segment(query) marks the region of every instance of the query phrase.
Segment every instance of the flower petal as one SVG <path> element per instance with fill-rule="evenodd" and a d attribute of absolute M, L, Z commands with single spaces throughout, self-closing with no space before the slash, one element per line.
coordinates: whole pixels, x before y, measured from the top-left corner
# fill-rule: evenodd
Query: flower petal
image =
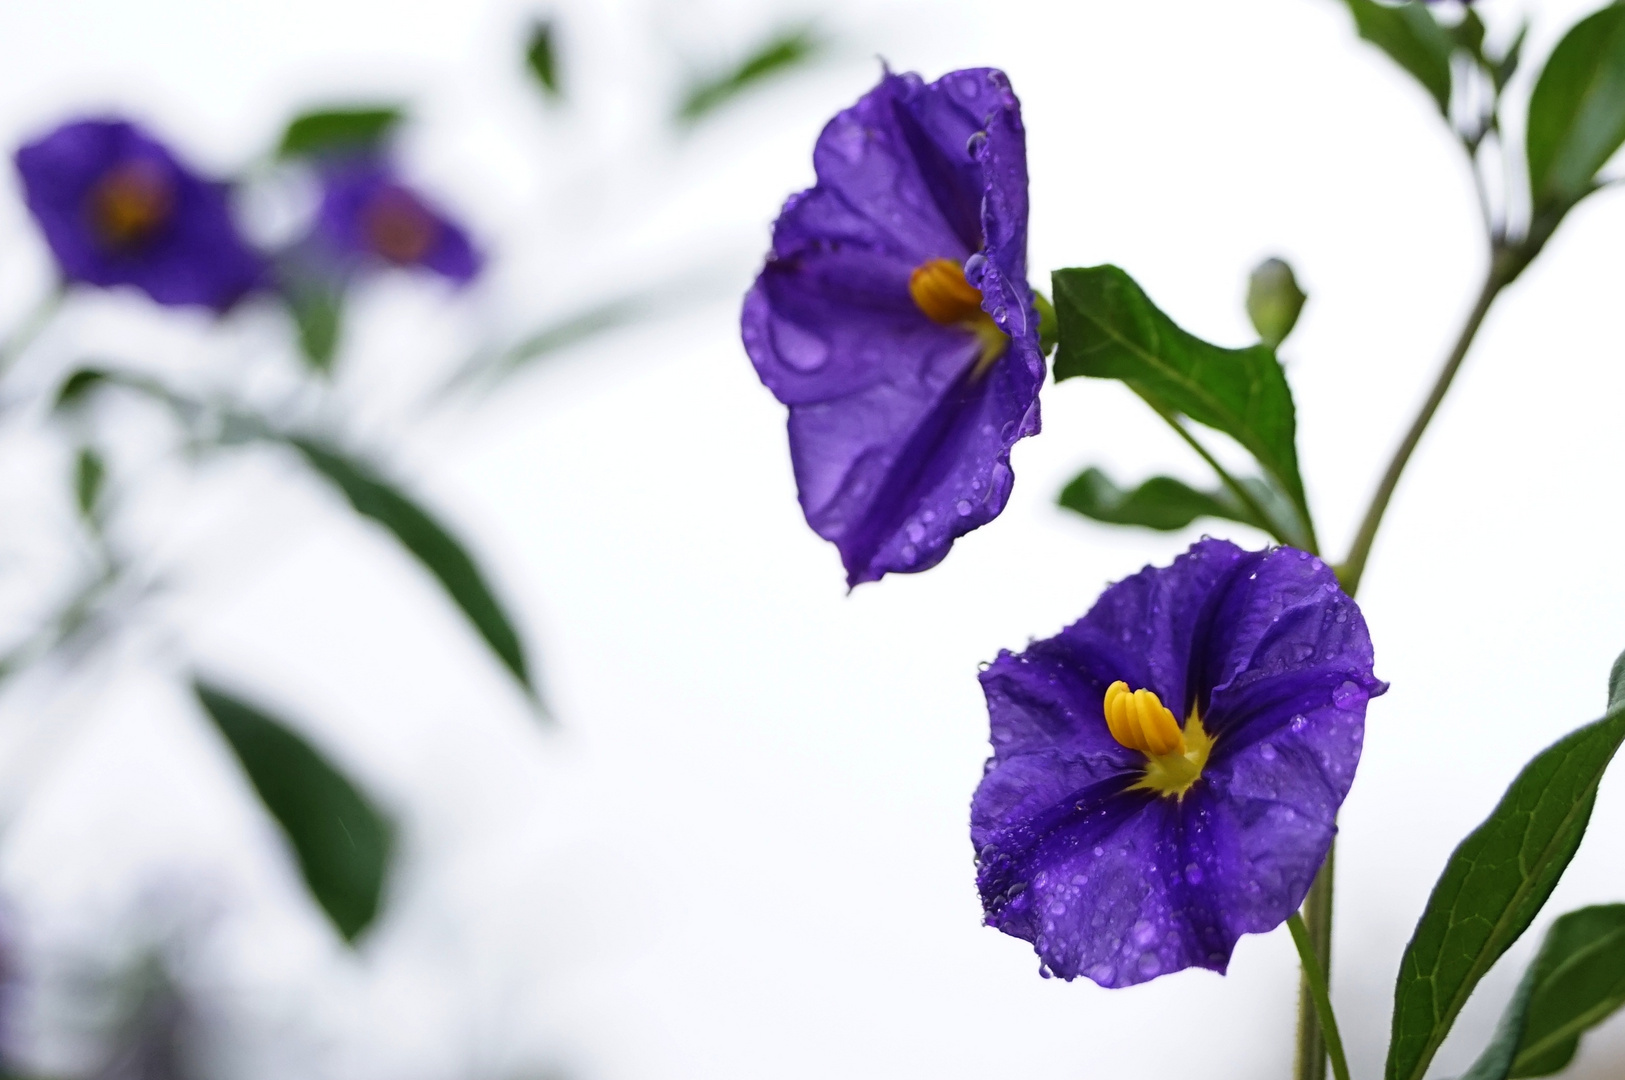
<path fill-rule="evenodd" d="M 944 558 L 954 539 L 998 516 L 1011 491 L 1010 447 L 1038 427 L 1037 393 L 1044 373 L 1025 270 L 1025 221 L 1006 221 L 1001 215 L 1026 212 L 1024 145 L 1017 104 L 1001 74 L 978 68 L 925 85 L 915 76 L 891 76 L 825 127 L 814 155 L 818 185 L 789 200 L 775 227 L 773 255 L 744 302 L 741 336 L 762 380 L 790 410 L 790 437 L 802 507 L 813 530 L 838 545 L 850 586 L 895 571 L 922 571 Z M 907 289 L 913 269 L 931 259 L 964 260 L 979 249 L 983 232 L 999 239 L 996 270 L 972 261 L 978 279 L 991 283 L 982 305 L 1011 336 L 1001 355 L 980 371 L 984 343 L 970 327 L 936 325 L 916 306 Z M 989 185 L 1013 183 L 1024 190 L 989 194 Z M 993 125 L 1000 133 L 995 145 L 985 133 Z"/>

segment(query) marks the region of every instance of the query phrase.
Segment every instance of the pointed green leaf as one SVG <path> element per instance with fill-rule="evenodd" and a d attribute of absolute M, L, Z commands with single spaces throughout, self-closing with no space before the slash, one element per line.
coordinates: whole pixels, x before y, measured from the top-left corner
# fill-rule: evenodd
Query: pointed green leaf
<path fill-rule="evenodd" d="M 378 915 L 393 844 L 391 824 L 350 781 L 289 726 L 213 685 L 197 680 L 194 692 L 232 749 L 258 795 L 291 844 L 309 890 L 344 938 L 353 942 Z"/>
<path fill-rule="evenodd" d="M 1451 90 L 1451 73 L 1450 60 L 1454 45 L 1450 33 L 1438 23 L 1423 2 L 1409 2 L 1391 6 L 1371 0 L 1343 0 L 1354 18 L 1360 37 L 1379 48 L 1418 81 L 1434 99 L 1441 112 L 1448 113 Z"/>
<path fill-rule="evenodd" d="M 768 79 L 805 64 L 824 50 L 827 42 L 809 26 L 799 26 L 778 32 L 734 66 L 718 73 L 695 80 L 688 89 L 678 110 L 679 119 L 692 124 L 747 90 Z"/>
<path fill-rule="evenodd" d="M 1611 672 L 1609 712 L 1601 719 L 1574 732 L 1540 753 L 1524 767 L 1489 817 L 1451 855 L 1404 954 L 1397 980 L 1386 1080 L 1421 1080 L 1463 1005 L 1484 974 L 1533 921 L 1581 843 L 1601 778 L 1625 736 L 1625 658 L 1622 654 Z"/>
<path fill-rule="evenodd" d="M 312 467 L 341 490 L 358 513 L 382 525 L 436 577 L 488 645 L 533 699 L 538 700 L 519 635 L 476 563 L 461 544 L 426 511 L 365 464 L 348 457 L 332 447 L 306 438 L 289 439 Z"/>
<path fill-rule="evenodd" d="M 95 512 L 104 484 L 106 472 L 104 460 L 95 449 L 87 446 L 80 449 L 76 458 L 74 484 L 76 503 L 81 516 L 88 521 L 94 520 Z"/>
<path fill-rule="evenodd" d="M 527 68 L 547 97 L 555 100 L 562 97 L 562 88 L 559 80 L 554 23 L 550 20 L 540 20 L 533 25 L 526 50 L 526 60 Z"/>
<path fill-rule="evenodd" d="M 337 288 L 312 280 L 291 283 L 283 290 L 290 314 L 294 321 L 301 353 L 313 370 L 325 374 L 332 371 L 341 331 L 343 293 Z"/>
<path fill-rule="evenodd" d="M 372 148 L 387 138 L 405 117 L 403 108 L 392 106 L 385 106 L 315 110 L 296 116 L 287 126 L 278 146 L 277 155 L 283 158 L 307 157 Z"/>
<path fill-rule="evenodd" d="M 1295 411 L 1289 386 L 1274 352 L 1263 344 L 1240 350 L 1216 347 L 1184 331 L 1155 306 L 1128 274 L 1114 266 L 1057 270 L 1052 277 L 1060 340 L 1054 364 L 1057 381 L 1079 376 L 1120 379 L 1154 406 L 1179 413 L 1229 435 L 1246 448 L 1281 486 L 1306 521 L 1308 514 L 1295 449 Z"/>
<path fill-rule="evenodd" d="M 1625 1005 L 1625 905 L 1615 904 L 1585 908 L 1562 916 L 1554 922 L 1502 1016 L 1492 1042 L 1461 1080 L 1503 1080 L 1552 1075 L 1568 1065 L 1577 1050 L 1580 1036 Z"/>
<path fill-rule="evenodd" d="M 1186 527 L 1198 518 L 1209 517 L 1239 522 L 1269 531 L 1268 526 L 1260 522 L 1227 491 L 1199 491 L 1176 479 L 1164 476 L 1152 477 L 1133 490 L 1124 490 L 1097 468 L 1091 467 L 1072 480 L 1061 493 L 1058 504 L 1102 523 L 1145 527 L 1166 532 Z"/>
<path fill-rule="evenodd" d="M 1537 209 L 1565 210 L 1592 190 L 1598 173 L 1625 141 L 1625 3 L 1616 2 L 1584 19 L 1567 33 L 1547 60 L 1530 99 L 1527 126 L 1527 156 L 1531 192 Z"/>

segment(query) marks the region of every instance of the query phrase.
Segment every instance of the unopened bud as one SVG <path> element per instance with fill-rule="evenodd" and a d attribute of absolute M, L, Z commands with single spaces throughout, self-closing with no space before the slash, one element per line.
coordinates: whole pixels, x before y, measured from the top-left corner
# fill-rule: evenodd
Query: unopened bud
<path fill-rule="evenodd" d="M 1260 264 L 1251 275 L 1246 300 L 1247 312 L 1262 341 L 1272 348 L 1278 347 L 1294 328 L 1306 299 L 1290 266 L 1280 258 L 1269 258 Z"/>

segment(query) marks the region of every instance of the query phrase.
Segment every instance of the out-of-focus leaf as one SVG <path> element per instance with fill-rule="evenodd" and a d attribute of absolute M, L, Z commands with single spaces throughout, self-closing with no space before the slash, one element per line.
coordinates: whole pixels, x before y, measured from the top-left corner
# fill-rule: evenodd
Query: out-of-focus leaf
<path fill-rule="evenodd" d="M 225 738 L 271 816 L 277 821 L 293 848 L 309 890 L 345 939 L 353 942 L 378 915 L 393 844 L 391 825 L 351 782 L 289 726 L 215 686 L 199 680 L 193 684 L 196 696 Z"/>
<path fill-rule="evenodd" d="M 1625 737 L 1625 658 L 1622 654 L 1611 671 L 1609 709 L 1603 718 L 1574 732 L 1537 755 L 1525 766 L 1488 818 L 1457 847 L 1435 887 L 1403 957 L 1397 982 L 1386 1080 L 1421 1080 L 1463 1005 L 1484 974 L 1530 925 L 1557 883 L 1583 838 L 1601 778 Z"/>
<path fill-rule="evenodd" d="M 74 487 L 76 503 L 82 517 L 88 521 L 93 519 L 105 481 L 105 462 L 94 448 L 86 446 L 79 450 L 75 464 Z"/>
<path fill-rule="evenodd" d="M 1450 58 L 1455 44 L 1424 3 L 1412 2 L 1391 6 L 1372 0 L 1343 0 L 1352 13 L 1360 37 L 1379 48 L 1418 81 L 1434 99 L 1442 113 L 1448 113 L 1451 90 Z"/>
<path fill-rule="evenodd" d="M 1564 915 L 1554 922 L 1501 1018 L 1493 1041 L 1461 1080 L 1501 1080 L 1552 1075 L 1568 1065 L 1577 1051 L 1580 1036 L 1625 1005 L 1625 905 L 1615 904 L 1584 908 Z"/>
<path fill-rule="evenodd" d="M 1527 157 L 1531 192 L 1537 215 L 1546 210 L 1560 214 L 1594 189 L 1596 176 L 1625 141 L 1625 3 L 1615 2 L 1576 24 L 1558 44 L 1540 74 L 1530 100 L 1527 123 Z"/>
<path fill-rule="evenodd" d="M 492 650 L 538 706 L 540 702 L 517 631 L 480 570 L 463 545 L 421 507 L 363 463 L 346 456 L 334 448 L 304 437 L 288 439 L 317 472 L 339 488 L 357 512 L 386 528 L 439 582 Z"/>
<path fill-rule="evenodd" d="M 1520 66 L 1523 48 L 1531 25 L 1526 18 L 1506 50 L 1499 59 L 1492 61 L 1491 68 L 1492 80 L 1498 93 L 1504 90 Z"/>
<path fill-rule="evenodd" d="M 60 411 L 73 408 L 84 402 L 92 391 L 108 381 L 110 377 L 106 371 L 96 368 L 81 368 L 71 373 L 58 390 L 54 408 Z"/>
<path fill-rule="evenodd" d="M 1152 303 L 1136 283 L 1121 268 L 1106 266 L 1055 271 L 1053 282 L 1060 337 L 1054 365 L 1057 381 L 1079 376 L 1120 379 L 1158 409 L 1170 410 L 1229 435 L 1247 449 L 1280 485 L 1306 522 L 1309 518 L 1295 450 L 1295 412 L 1290 389 L 1274 352 L 1264 344 L 1238 350 L 1214 346 L 1181 329 Z"/>
<path fill-rule="evenodd" d="M 1298 283 L 1291 266 L 1282 259 L 1273 257 L 1263 261 L 1251 274 L 1245 304 L 1250 319 L 1265 345 L 1276 350 L 1294 328 L 1307 298 Z"/>
<path fill-rule="evenodd" d="M 405 117 L 405 111 L 400 106 L 382 106 L 324 109 L 307 112 L 296 117 L 287 126 L 277 149 L 278 156 L 285 158 L 307 157 L 371 149 L 387 138 Z"/>
<path fill-rule="evenodd" d="M 342 327 L 343 293 L 340 289 L 311 281 L 288 286 L 283 290 L 290 314 L 294 321 L 301 353 L 312 369 L 325 374 L 332 371 Z"/>
<path fill-rule="evenodd" d="M 1460 21 L 1452 26 L 1446 28 L 1448 35 L 1457 45 L 1478 60 L 1484 61 L 1484 47 L 1486 28 L 1477 11 L 1469 7 Z"/>
<path fill-rule="evenodd" d="M 824 50 L 826 42 L 812 27 L 803 25 L 778 32 L 738 63 L 726 70 L 694 80 L 684 95 L 678 110 L 679 119 L 691 123 L 699 120 L 730 100 L 767 79 L 787 72 L 808 62 Z"/>
<path fill-rule="evenodd" d="M 555 23 L 550 19 L 534 22 L 526 48 L 526 60 L 527 68 L 547 97 L 557 99 L 562 98 L 562 89 L 559 79 Z"/>

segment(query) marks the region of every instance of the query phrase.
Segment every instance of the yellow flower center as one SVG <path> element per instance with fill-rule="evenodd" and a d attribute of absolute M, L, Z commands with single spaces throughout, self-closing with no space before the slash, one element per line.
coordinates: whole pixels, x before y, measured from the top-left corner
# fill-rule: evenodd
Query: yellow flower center
<path fill-rule="evenodd" d="M 1181 799 L 1200 776 L 1210 754 L 1214 739 L 1206 733 L 1194 708 L 1182 731 L 1171 711 L 1162 704 L 1158 696 L 1149 689 L 1130 690 L 1124 681 L 1115 681 L 1106 689 L 1104 700 L 1104 714 L 1111 734 L 1121 745 L 1144 753 L 1148 759 L 1144 777 L 1130 788 L 1151 790 Z"/>
<path fill-rule="evenodd" d="M 936 258 L 921 264 L 913 270 L 909 283 L 909 291 L 917 307 L 929 318 L 940 325 L 961 327 L 975 333 L 982 350 L 971 374 L 973 380 L 979 379 L 1006 350 L 1009 339 L 982 307 L 982 293 L 967 281 L 960 263 L 947 258 Z"/>
<path fill-rule="evenodd" d="M 90 198 L 90 213 L 97 232 L 103 241 L 113 248 L 126 249 L 138 246 L 156 232 L 169 217 L 173 208 L 173 192 L 171 183 L 159 165 L 147 160 L 133 160 L 114 167 L 96 183 Z"/>

